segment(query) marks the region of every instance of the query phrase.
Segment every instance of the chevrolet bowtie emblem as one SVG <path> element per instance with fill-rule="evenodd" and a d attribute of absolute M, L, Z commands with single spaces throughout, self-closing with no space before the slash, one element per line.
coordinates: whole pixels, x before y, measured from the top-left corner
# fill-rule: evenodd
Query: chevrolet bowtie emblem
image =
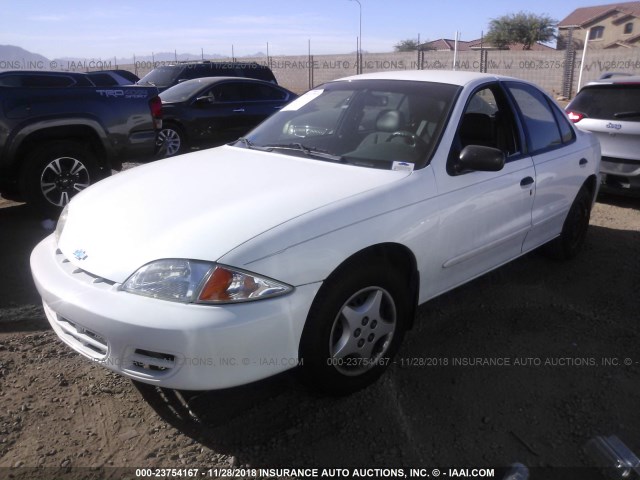
<path fill-rule="evenodd" d="M 84 260 L 88 257 L 85 250 L 81 249 L 79 249 L 73 252 L 73 256 L 78 260 Z"/>

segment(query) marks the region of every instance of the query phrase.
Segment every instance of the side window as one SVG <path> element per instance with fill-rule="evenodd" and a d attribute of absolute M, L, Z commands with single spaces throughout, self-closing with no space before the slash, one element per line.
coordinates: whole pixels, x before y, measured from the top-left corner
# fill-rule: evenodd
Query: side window
<path fill-rule="evenodd" d="M 200 78 L 208 76 L 215 76 L 216 74 L 208 70 L 205 66 L 197 64 L 187 64 L 184 70 L 179 78 L 182 79 L 193 79 Z"/>
<path fill-rule="evenodd" d="M 535 88 L 529 85 L 512 82 L 508 82 L 507 85 L 522 115 L 529 139 L 531 153 L 543 150 L 554 148 L 562 145 L 563 141 L 556 118 L 544 94 Z"/>
<path fill-rule="evenodd" d="M 552 110 L 554 114 L 560 130 L 562 141 L 564 144 L 572 142 L 575 138 L 575 133 L 571 125 L 566 113 L 557 108 L 555 105 L 551 105 Z"/>
<path fill-rule="evenodd" d="M 24 76 L 22 80 L 22 86 L 27 87 L 44 87 L 48 88 L 67 87 L 74 85 L 76 83 L 74 79 L 67 76 L 45 75 L 40 75 L 36 74 L 32 75 L 29 74 Z"/>
<path fill-rule="evenodd" d="M 20 75 L 8 75 L 1 78 L 0 79 L 0 86 L 17 87 L 23 86 L 22 85 L 22 76 Z"/>
<path fill-rule="evenodd" d="M 457 156 L 463 148 L 469 145 L 478 145 L 496 148 L 504 152 L 507 161 L 521 154 L 520 138 L 516 121 L 511 108 L 501 87 L 495 83 L 477 91 L 472 95 L 466 107 L 460 123 L 452 154 Z"/>
<path fill-rule="evenodd" d="M 280 100 L 284 100 L 286 96 L 285 92 L 276 88 L 266 85 L 247 83 L 243 85 L 245 94 L 245 99 L 251 101 L 261 101 Z"/>
<path fill-rule="evenodd" d="M 212 91 L 215 98 L 217 102 L 236 102 L 244 100 L 241 85 L 237 83 L 223 83 L 213 88 Z"/>

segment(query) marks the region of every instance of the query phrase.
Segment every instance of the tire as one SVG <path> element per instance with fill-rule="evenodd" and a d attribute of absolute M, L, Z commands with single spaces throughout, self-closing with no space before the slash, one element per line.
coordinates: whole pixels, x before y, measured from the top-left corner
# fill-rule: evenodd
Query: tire
<path fill-rule="evenodd" d="M 170 123 L 163 126 L 157 136 L 156 143 L 160 157 L 163 158 L 174 156 L 183 153 L 187 148 L 185 136 L 182 129 L 176 125 Z"/>
<path fill-rule="evenodd" d="M 60 141 L 46 144 L 28 155 L 21 177 L 21 187 L 26 201 L 44 214 L 56 216 L 72 197 L 106 175 L 100 170 L 96 157 L 77 142 Z"/>
<path fill-rule="evenodd" d="M 545 245 L 543 252 L 549 257 L 560 260 L 567 260 L 575 257 L 581 250 L 585 241 L 589 225 L 592 202 L 592 198 L 587 188 L 582 187 L 573 202 L 564 223 L 560 236 Z"/>
<path fill-rule="evenodd" d="M 408 277 L 403 277 L 389 265 L 359 265 L 348 270 L 344 269 L 327 280 L 318 293 L 313 303 L 304 328 L 300 345 L 303 379 L 313 388 L 322 392 L 337 395 L 349 394 L 365 387 L 372 383 L 385 371 L 401 343 L 412 309 Z"/>

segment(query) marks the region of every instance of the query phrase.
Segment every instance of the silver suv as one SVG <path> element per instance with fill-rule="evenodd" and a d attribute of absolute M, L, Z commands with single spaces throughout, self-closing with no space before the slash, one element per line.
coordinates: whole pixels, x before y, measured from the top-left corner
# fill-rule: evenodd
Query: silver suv
<path fill-rule="evenodd" d="M 575 98 L 566 108 L 569 118 L 581 129 L 594 133 L 600 141 L 602 153 L 601 171 L 602 190 L 620 193 L 640 193 L 640 76 L 616 75 L 609 74 L 596 81 L 591 82 L 581 89 Z"/>

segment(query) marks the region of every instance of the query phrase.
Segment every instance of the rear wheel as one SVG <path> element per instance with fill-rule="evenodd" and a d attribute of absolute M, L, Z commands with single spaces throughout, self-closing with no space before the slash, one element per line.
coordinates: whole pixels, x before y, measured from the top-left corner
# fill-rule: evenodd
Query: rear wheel
<path fill-rule="evenodd" d="M 322 287 L 312 305 L 303 333 L 300 352 L 303 359 L 303 372 L 308 383 L 319 390 L 334 394 L 346 394 L 360 389 L 374 382 L 389 365 L 403 338 L 411 308 L 411 295 L 406 280 L 389 266 L 370 265 L 362 267 L 358 265 L 351 270 L 342 270 L 343 275 L 330 278 Z"/>
<path fill-rule="evenodd" d="M 582 187 L 573 202 L 563 225 L 561 235 L 546 245 L 544 250 L 550 257 L 561 260 L 573 258 L 580 252 L 584 244 L 589 224 L 592 201 L 589 191 L 584 187 Z"/>
<path fill-rule="evenodd" d="M 32 204 L 44 213 L 55 216 L 70 200 L 75 195 L 97 181 L 102 177 L 96 157 L 79 143 L 62 141 L 47 144 L 29 155 L 26 160 L 26 165 L 21 178 L 22 190 L 28 203 Z"/>

